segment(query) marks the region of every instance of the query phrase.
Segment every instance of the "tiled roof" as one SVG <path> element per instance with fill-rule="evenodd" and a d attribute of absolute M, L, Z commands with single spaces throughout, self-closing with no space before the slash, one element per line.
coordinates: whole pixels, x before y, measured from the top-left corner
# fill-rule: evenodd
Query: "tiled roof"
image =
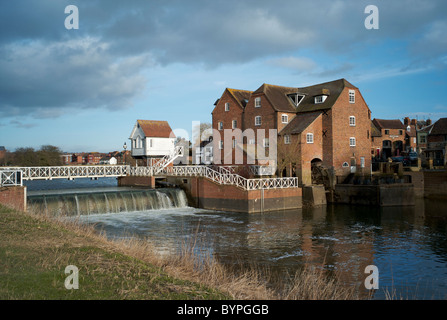
<path fill-rule="evenodd" d="M 376 127 L 380 130 L 381 129 L 403 129 L 405 130 L 406 128 L 400 120 L 398 119 L 387 120 L 383 119 L 374 119 L 373 122 Z"/>
<path fill-rule="evenodd" d="M 301 88 L 295 87 L 287 87 L 268 84 L 264 84 L 255 91 L 254 90 L 253 95 L 264 93 L 267 98 L 274 107 L 276 111 L 291 112 L 310 112 L 330 109 L 338 98 L 343 89 L 346 87 L 355 89 L 356 87 L 343 78 L 338 80 Z M 288 95 L 295 93 L 305 94 L 305 96 L 297 108 Z M 319 104 L 315 104 L 314 97 L 323 94 L 328 96 L 324 102 Z"/>
<path fill-rule="evenodd" d="M 140 127 L 143 131 L 146 137 L 152 137 L 175 138 L 175 136 L 172 130 L 167 121 L 145 120 L 137 120 L 137 122 Z"/>
<path fill-rule="evenodd" d="M 432 135 L 447 135 L 447 118 L 440 118 L 439 120 L 434 123 L 433 128 L 430 133 Z"/>
<path fill-rule="evenodd" d="M 305 113 L 301 113 L 296 116 L 280 133 L 281 135 L 286 134 L 299 134 L 301 133 L 312 123 L 320 116 L 322 112 L 320 111 L 316 111 L 318 112 Z"/>
<path fill-rule="evenodd" d="M 230 93 L 237 101 L 242 108 L 244 108 L 252 93 L 252 91 L 243 90 L 227 88 L 227 89 Z"/>

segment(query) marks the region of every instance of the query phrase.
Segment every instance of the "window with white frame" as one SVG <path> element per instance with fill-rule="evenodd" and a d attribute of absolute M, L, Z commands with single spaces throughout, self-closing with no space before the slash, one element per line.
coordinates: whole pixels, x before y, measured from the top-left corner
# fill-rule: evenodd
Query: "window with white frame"
<path fill-rule="evenodd" d="M 257 97 L 256 99 L 255 97 L 255 107 L 261 107 L 261 97 Z"/>
<path fill-rule="evenodd" d="M 287 114 L 283 114 L 282 113 L 281 118 L 282 123 L 288 123 L 288 116 Z"/>
<path fill-rule="evenodd" d="M 356 141 L 355 137 L 350 137 L 350 146 L 352 147 L 356 146 Z"/>
<path fill-rule="evenodd" d="M 237 120 L 233 120 L 232 123 L 232 129 L 238 128 L 237 127 Z"/>
<path fill-rule="evenodd" d="M 352 126 L 356 126 L 355 116 L 350 116 L 349 119 L 349 125 Z"/>
<path fill-rule="evenodd" d="M 219 143 L 219 149 L 223 149 L 223 144 L 224 144 L 222 140 L 220 140 Z"/>
<path fill-rule="evenodd" d="M 307 133 L 306 136 L 306 142 L 309 143 L 309 144 L 314 142 L 314 138 L 313 133 Z"/>
<path fill-rule="evenodd" d="M 324 102 L 324 99 L 322 95 L 318 96 L 316 96 L 315 99 L 315 104 L 319 104 Z"/>
<path fill-rule="evenodd" d="M 349 103 L 355 103 L 355 90 L 349 90 Z"/>
<path fill-rule="evenodd" d="M 236 146 L 236 139 L 233 138 L 232 141 L 232 148 L 234 149 Z"/>
<path fill-rule="evenodd" d="M 263 145 L 265 148 L 269 147 L 269 140 L 270 139 L 266 138 L 264 139 L 263 140 Z"/>
<path fill-rule="evenodd" d="M 289 135 L 285 135 L 284 138 L 284 144 L 290 144 L 290 136 Z"/>
<path fill-rule="evenodd" d="M 255 119 L 255 124 L 256 126 L 260 126 L 261 124 L 261 116 L 256 116 Z"/>
<path fill-rule="evenodd" d="M 225 111 L 229 111 L 230 109 L 230 104 L 229 103 L 225 103 Z"/>
<path fill-rule="evenodd" d="M 223 130 L 223 122 L 219 122 L 218 124 L 218 128 L 219 130 Z"/>
<path fill-rule="evenodd" d="M 250 139 L 249 142 L 250 145 L 254 145 L 256 143 L 255 139 Z"/>

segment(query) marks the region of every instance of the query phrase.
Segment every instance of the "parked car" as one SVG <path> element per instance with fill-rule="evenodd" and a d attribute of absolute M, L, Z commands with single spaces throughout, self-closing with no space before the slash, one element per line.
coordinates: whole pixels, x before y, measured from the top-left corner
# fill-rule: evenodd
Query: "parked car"
<path fill-rule="evenodd" d="M 418 157 L 418 154 L 416 152 L 412 151 L 411 152 L 403 153 L 401 154 L 405 157 L 410 161 L 412 162 L 417 161 Z"/>
<path fill-rule="evenodd" d="M 409 158 L 405 156 L 395 156 L 390 158 L 393 160 L 391 161 L 396 162 L 402 162 L 404 166 L 407 166 L 411 164 L 411 162 Z"/>

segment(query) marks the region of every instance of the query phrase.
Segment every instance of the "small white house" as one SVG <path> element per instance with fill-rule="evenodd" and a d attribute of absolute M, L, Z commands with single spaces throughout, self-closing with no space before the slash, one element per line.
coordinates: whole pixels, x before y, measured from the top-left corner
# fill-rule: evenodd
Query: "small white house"
<path fill-rule="evenodd" d="M 176 137 L 169 125 L 167 121 L 143 120 L 137 120 L 129 138 L 131 141 L 131 156 L 138 159 L 147 158 L 157 158 L 172 154 L 174 151 Z"/>

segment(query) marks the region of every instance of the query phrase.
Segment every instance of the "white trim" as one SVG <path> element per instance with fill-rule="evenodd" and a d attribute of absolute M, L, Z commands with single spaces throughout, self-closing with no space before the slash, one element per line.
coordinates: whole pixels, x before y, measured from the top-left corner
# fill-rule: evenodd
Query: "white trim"
<path fill-rule="evenodd" d="M 349 125 L 352 126 L 356 126 L 356 120 L 355 116 L 350 116 L 349 119 Z M 352 120 L 354 121 L 351 121 Z"/>
<path fill-rule="evenodd" d="M 314 143 L 314 137 L 313 133 L 307 133 L 306 136 L 306 143 L 310 144 L 313 143 Z"/>
<path fill-rule="evenodd" d="M 284 123 L 288 123 L 288 115 L 286 114 L 281 114 L 281 122 Z M 285 118 L 285 122 L 284 120 Z"/>
<path fill-rule="evenodd" d="M 350 88 L 349 93 L 349 103 L 355 103 L 355 90 L 351 90 Z"/>

